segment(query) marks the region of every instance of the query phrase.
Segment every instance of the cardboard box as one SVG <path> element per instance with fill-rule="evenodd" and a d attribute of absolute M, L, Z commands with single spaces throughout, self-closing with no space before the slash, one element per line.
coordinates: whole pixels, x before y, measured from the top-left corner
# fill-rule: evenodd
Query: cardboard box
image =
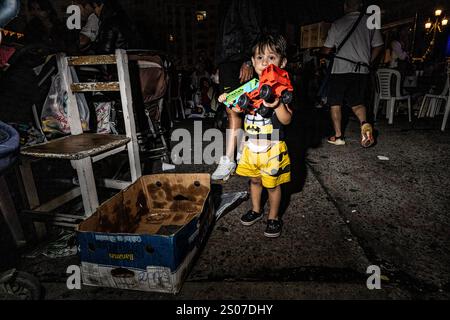
<path fill-rule="evenodd" d="M 94 214 L 78 226 L 77 232 L 83 284 L 137 290 L 173 293 L 178 293 L 189 271 L 193 261 L 214 220 L 214 208 L 210 191 L 210 174 L 161 174 L 145 176 L 101 205 Z"/>
<path fill-rule="evenodd" d="M 314 48 L 318 48 L 323 46 L 327 37 L 329 28 L 331 27 L 331 23 L 322 22 L 318 23 L 304 26 L 301 27 L 301 36 L 300 45 L 302 49 Z"/>

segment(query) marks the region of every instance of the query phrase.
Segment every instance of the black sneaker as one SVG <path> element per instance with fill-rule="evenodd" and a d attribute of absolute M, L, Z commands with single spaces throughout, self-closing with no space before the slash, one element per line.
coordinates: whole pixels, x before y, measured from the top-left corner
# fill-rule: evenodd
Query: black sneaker
<path fill-rule="evenodd" d="M 273 220 L 269 219 L 268 221 L 267 219 L 267 225 L 266 229 L 264 233 L 265 236 L 271 238 L 275 238 L 280 236 L 282 227 L 282 222 L 279 220 Z"/>
<path fill-rule="evenodd" d="M 241 217 L 241 223 L 245 226 L 250 226 L 252 225 L 263 217 L 263 213 L 259 213 L 252 211 L 254 210 L 249 210 L 248 212 Z"/>

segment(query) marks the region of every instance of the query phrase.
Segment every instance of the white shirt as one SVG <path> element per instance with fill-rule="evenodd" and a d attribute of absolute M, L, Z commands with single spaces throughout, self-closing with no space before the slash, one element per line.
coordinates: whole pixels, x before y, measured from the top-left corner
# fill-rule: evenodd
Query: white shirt
<path fill-rule="evenodd" d="M 370 64 L 371 56 L 371 48 L 384 45 L 380 30 L 367 28 L 367 21 L 369 16 L 364 15 L 351 36 L 336 55 L 353 61 Z M 347 14 L 333 23 L 330 28 L 324 46 L 328 48 L 338 47 L 349 32 L 358 18 L 360 13 L 358 12 L 353 12 Z M 355 70 L 356 65 L 347 61 L 339 59 L 334 59 L 332 74 L 353 73 L 361 73 L 366 74 L 370 72 L 367 67 L 361 66 L 359 70 Z"/>
<path fill-rule="evenodd" d="M 95 13 L 92 13 L 88 18 L 87 22 L 86 23 L 81 30 L 80 33 L 84 35 L 89 38 L 92 42 L 94 42 L 97 36 L 99 28 L 99 20 Z"/>

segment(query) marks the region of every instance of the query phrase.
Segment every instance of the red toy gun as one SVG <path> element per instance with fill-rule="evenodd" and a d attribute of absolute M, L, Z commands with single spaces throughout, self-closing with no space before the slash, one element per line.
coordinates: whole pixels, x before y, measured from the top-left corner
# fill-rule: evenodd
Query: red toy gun
<path fill-rule="evenodd" d="M 244 94 L 239 97 L 237 104 L 241 109 L 248 110 L 251 112 L 257 112 L 264 117 L 264 116 L 268 114 L 270 110 L 263 105 L 263 100 L 269 103 L 273 103 L 277 97 L 285 104 L 289 104 L 293 98 L 293 87 L 289 78 L 288 72 L 272 64 L 263 71 L 260 80 L 258 89 Z"/>

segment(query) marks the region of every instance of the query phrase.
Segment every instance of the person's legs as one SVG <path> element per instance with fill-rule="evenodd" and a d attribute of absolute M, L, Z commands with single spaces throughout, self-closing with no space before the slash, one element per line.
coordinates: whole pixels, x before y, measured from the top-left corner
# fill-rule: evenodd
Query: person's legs
<path fill-rule="evenodd" d="M 352 81 L 354 85 L 350 87 L 347 97 L 350 106 L 352 106 L 352 110 L 357 117 L 360 123 L 361 129 L 361 145 L 364 147 L 369 147 L 374 144 L 375 140 L 374 141 L 373 129 L 371 124 L 367 122 L 367 111 L 365 105 L 365 95 L 369 78 L 369 75 L 365 74 L 356 74 L 352 76 Z"/>
<path fill-rule="evenodd" d="M 242 120 L 240 115 L 227 108 L 226 109 L 228 119 L 227 142 L 225 155 L 221 158 L 218 166 L 211 176 L 212 180 L 222 180 L 226 181 L 233 173 L 236 167 L 236 164 L 234 159 L 234 155 L 237 143 L 238 132 L 242 125 Z M 240 63 L 227 63 L 225 64 L 219 65 L 220 92 L 228 92 L 239 86 L 239 79 Z"/>
<path fill-rule="evenodd" d="M 258 221 L 263 218 L 263 213 L 261 209 L 261 195 L 263 188 L 261 178 L 250 178 L 250 192 L 252 204 L 252 209 L 243 215 L 240 220 L 242 224 L 246 226 L 250 226 Z"/>
<path fill-rule="evenodd" d="M 271 238 L 275 238 L 280 236 L 282 227 L 282 223 L 278 216 L 281 199 L 281 186 L 279 185 L 274 188 L 266 189 L 268 190 L 269 198 L 270 210 L 268 219 L 266 229 L 264 233 L 265 236 Z"/>
<path fill-rule="evenodd" d="M 277 186 L 277 187 L 269 189 L 266 190 L 268 190 L 269 200 L 270 209 L 268 219 L 271 220 L 278 220 L 278 216 L 281 199 L 281 186 Z"/>
<path fill-rule="evenodd" d="M 334 74 L 330 76 L 330 80 L 328 95 L 327 99 L 330 106 L 330 110 L 331 118 L 335 134 L 327 140 L 328 142 L 335 145 L 343 145 L 346 143 L 342 138 L 342 114 L 341 110 L 344 100 L 344 95 L 346 91 L 347 85 L 347 81 L 348 75 L 344 74 Z"/>
<path fill-rule="evenodd" d="M 279 217 L 279 213 L 282 196 L 282 190 L 281 185 L 291 181 L 290 169 L 291 165 L 286 143 L 281 141 L 269 150 L 266 155 L 267 161 L 265 161 L 263 166 L 261 167 L 263 187 L 267 190 L 268 194 L 270 210 L 269 212 L 266 229 L 264 233 L 266 237 L 274 238 L 280 236 L 282 227 L 282 222 Z"/>
<path fill-rule="evenodd" d="M 329 137 L 327 141 L 331 144 L 336 145 L 345 145 L 345 140 L 343 139 L 342 128 L 342 117 L 341 106 L 337 105 L 335 105 L 330 108 L 331 117 L 334 130 L 335 133 L 334 136 Z"/>
<path fill-rule="evenodd" d="M 257 213 L 261 213 L 261 195 L 263 188 L 261 180 L 261 178 L 251 178 L 250 183 L 250 189 L 252 204 L 252 210 Z"/>
<path fill-rule="evenodd" d="M 341 126 L 342 117 L 341 110 L 341 106 L 337 105 L 333 106 L 331 106 L 330 110 L 331 114 L 332 122 L 335 133 L 335 137 L 342 137 Z"/>
<path fill-rule="evenodd" d="M 228 115 L 229 125 L 229 127 L 227 133 L 231 136 L 227 140 L 226 151 L 226 155 L 229 159 L 234 160 L 234 155 L 238 141 L 238 133 L 242 126 L 242 120 L 239 114 L 235 112 L 228 108 L 226 110 Z"/>
<path fill-rule="evenodd" d="M 352 108 L 352 109 L 354 113 L 357 117 L 359 120 L 361 125 L 367 122 L 367 120 L 366 107 L 363 105 L 358 105 L 353 107 Z"/>

